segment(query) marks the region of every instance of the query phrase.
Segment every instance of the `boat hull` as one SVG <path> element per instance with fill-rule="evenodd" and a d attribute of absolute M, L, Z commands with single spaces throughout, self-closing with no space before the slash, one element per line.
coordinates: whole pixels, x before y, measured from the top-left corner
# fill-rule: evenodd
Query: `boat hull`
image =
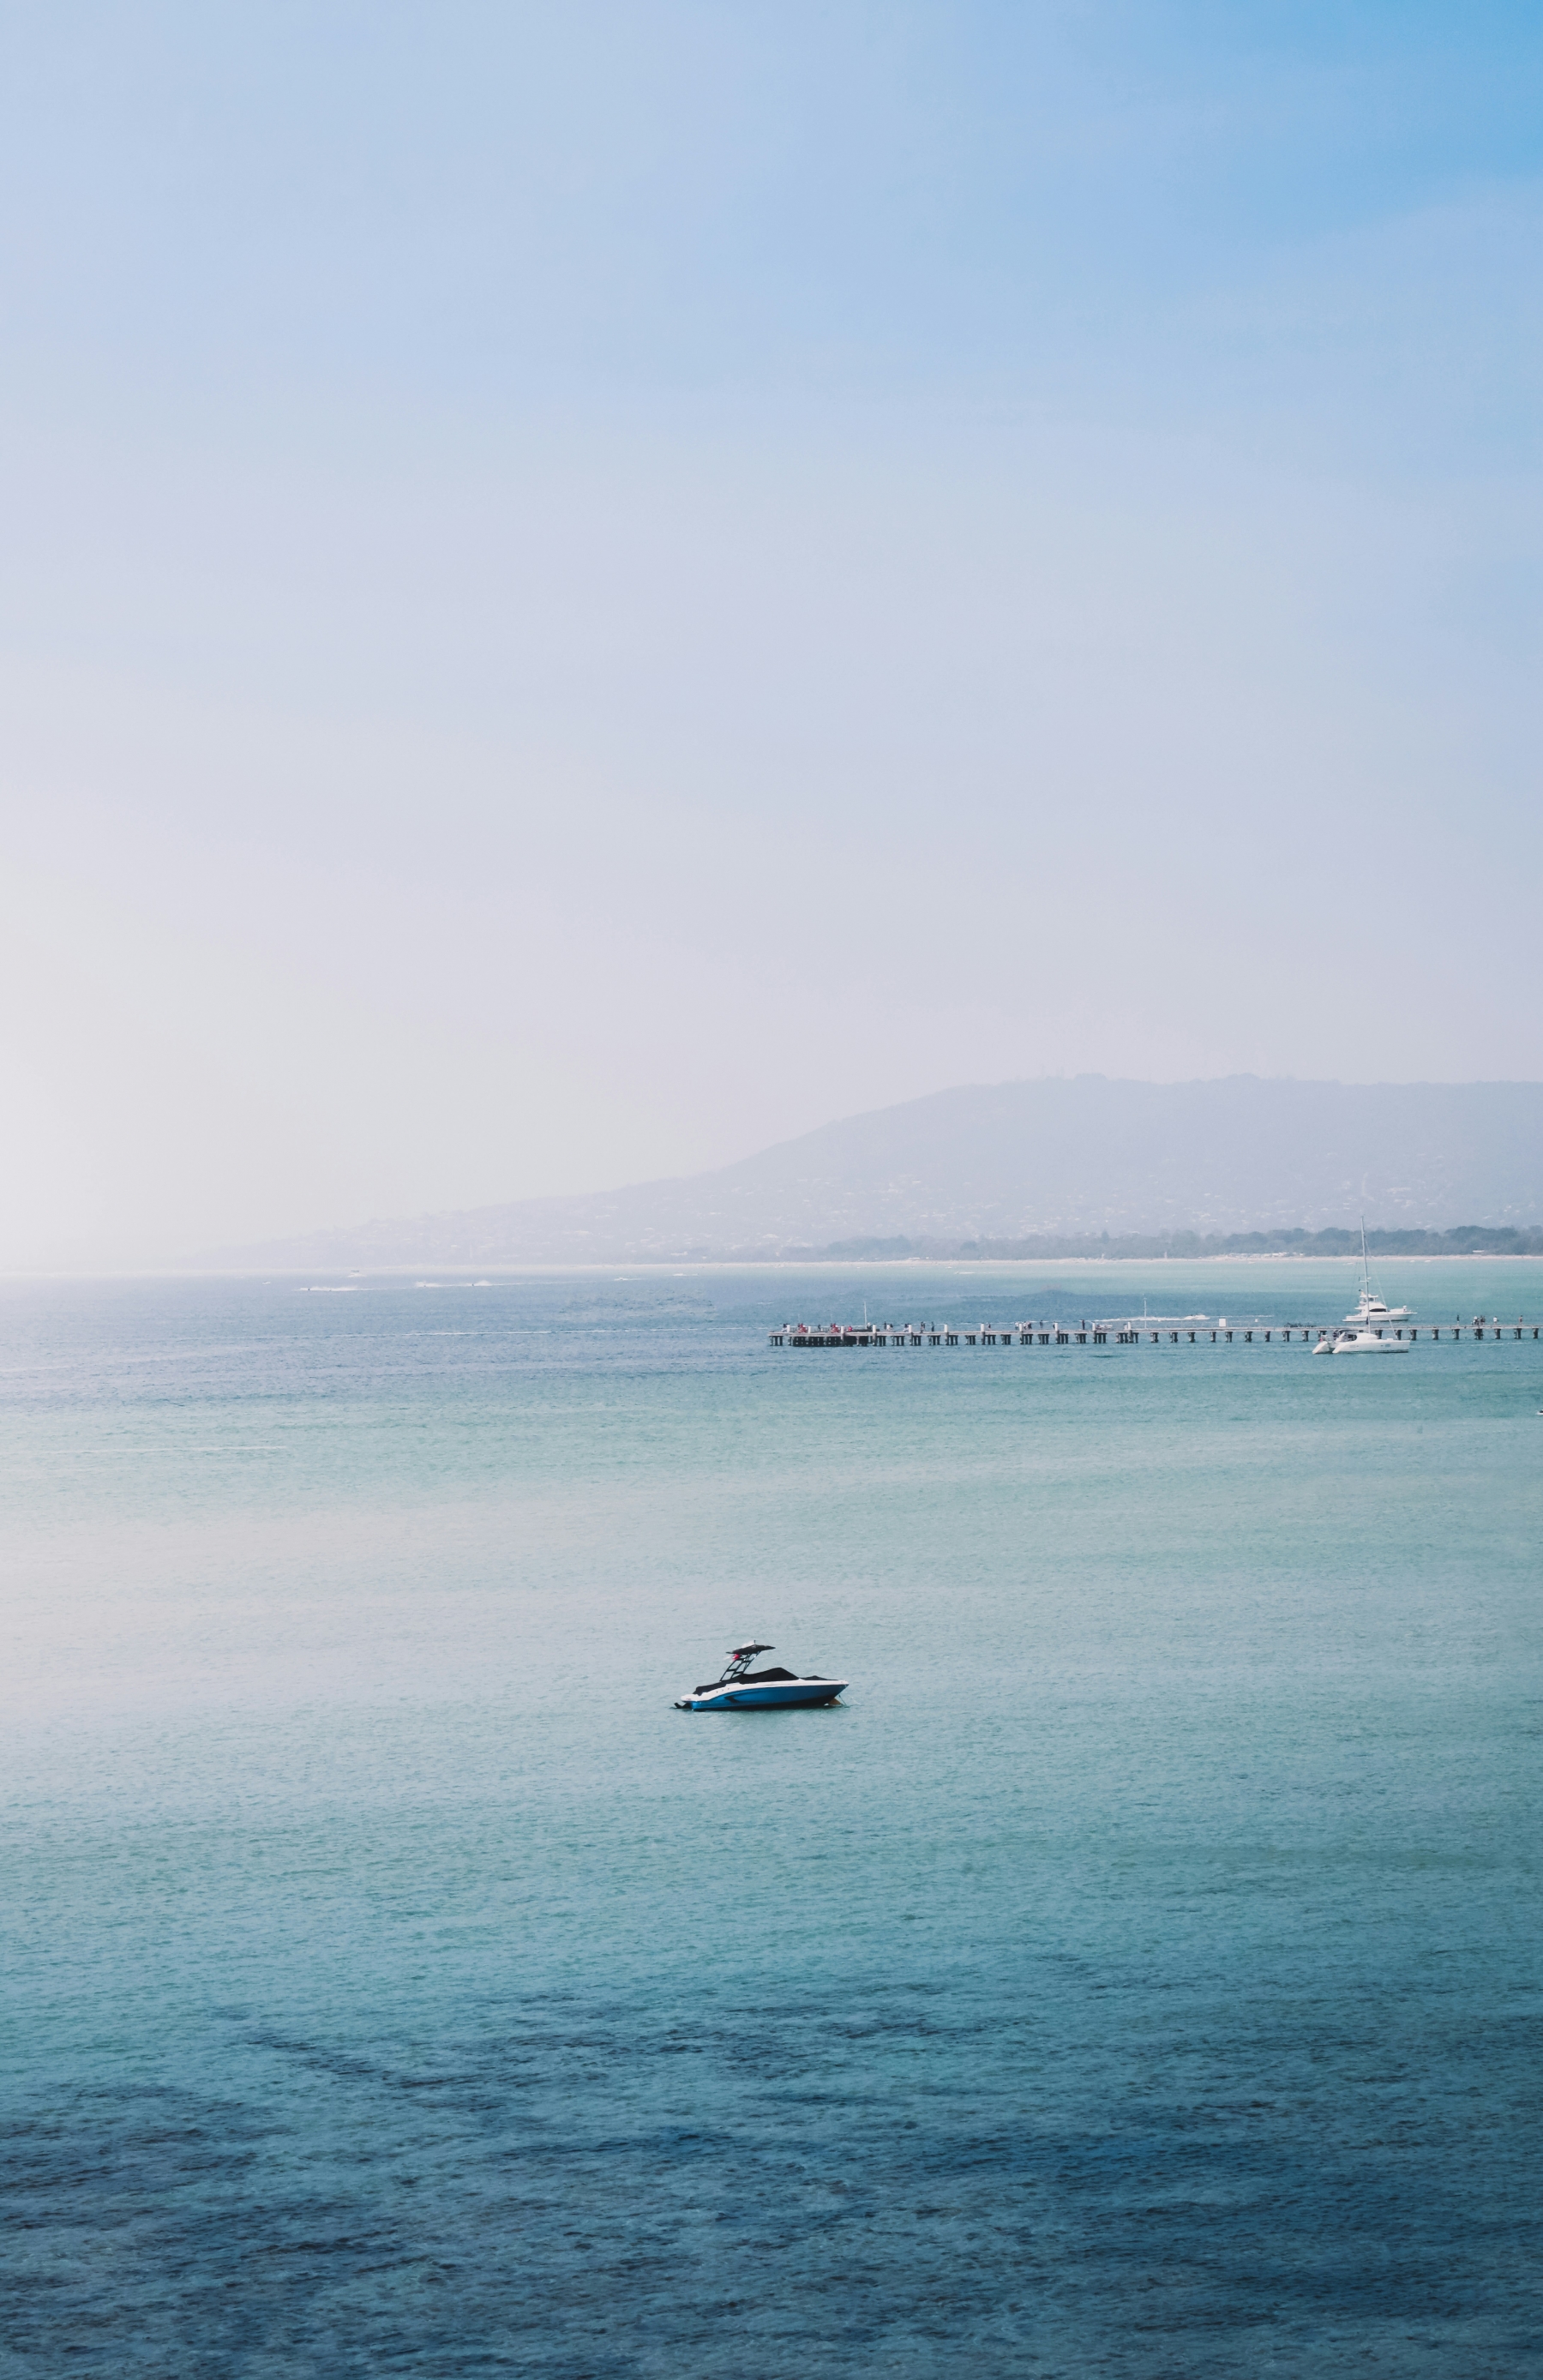
<path fill-rule="evenodd" d="M 804 1679 L 761 1683 L 727 1682 L 711 1690 L 682 1698 L 675 1707 L 699 1712 L 825 1706 L 834 1702 L 849 1682 L 822 1679 Z"/>

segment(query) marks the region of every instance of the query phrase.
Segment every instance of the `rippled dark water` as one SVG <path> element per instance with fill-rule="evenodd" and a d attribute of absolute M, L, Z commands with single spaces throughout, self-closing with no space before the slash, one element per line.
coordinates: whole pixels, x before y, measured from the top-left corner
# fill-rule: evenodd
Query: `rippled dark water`
<path fill-rule="evenodd" d="M 1167 1267 L 1141 1274 L 904 1273 L 804 1287 L 754 1272 L 302 1294 L 289 1282 L 13 1288 L 3 1295 L 7 1793 L 2 2371 L 31 2374 L 633 2374 L 1525 2373 L 1538 2371 L 1540 1591 L 1543 1346 L 1420 1347 L 1407 1359 L 1326 1364 L 1305 1350 L 912 1350 L 797 1358 L 765 1349 L 767 1323 L 875 1299 L 967 1318 L 1107 1311 L 1132 1297 L 1324 1320 L 1350 1304 L 1340 1269 Z M 852 1676 L 845 1709 L 739 1719 L 676 1715 L 670 1699 L 751 1631 L 790 1662 Z M 1387 1281 L 1429 1311 L 1526 1303 L 1532 1267 L 1463 1265 Z"/>

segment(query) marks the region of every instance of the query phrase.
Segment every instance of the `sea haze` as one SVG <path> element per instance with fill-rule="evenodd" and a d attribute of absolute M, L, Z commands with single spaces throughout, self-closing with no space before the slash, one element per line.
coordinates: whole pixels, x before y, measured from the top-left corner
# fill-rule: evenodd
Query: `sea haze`
<path fill-rule="evenodd" d="M 6 1613 L 6 2365 L 18 2380 L 518 2374 L 547 2380 L 990 2374 L 1519 2375 L 1538 2369 L 1538 1932 L 1543 1342 L 1427 1343 L 1395 1361 L 1320 1361 L 1306 1346 L 893 1349 L 815 1356 L 769 1349 L 768 1328 L 870 1313 L 973 1324 L 1162 1307 L 1320 1324 L 1354 1303 L 1350 1266 L 668 1270 L 436 1286 L 328 1280 L 7 1285 L 0 1294 Z M 846 1707 L 780 1717 L 693 1718 L 671 1704 L 751 1632 L 787 1663 L 851 1677 Z M 1425 1320 L 1543 1309 L 1543 1265 L 1476 1261 L 1384 1269 Z"/>
<path fill-rule="evenodd" d="M 574 1198 L 552 1198 L 326 1232 L 227 1255 L 239 1267 L 541 1264 L 857 1252 L 842 1242 L 899 1240 L 887 1253 L 952 1256 L 961 1240 L 1340 1230 L 1358 1224 L 1440 1231 L 1466 1224 L 1521 1227 L 1543 1225 L 1543 1083 L 1345 1085 L 1236 1077 L 1172 1085 L 1086 1076 L 960 1087 L 832 1123 L 712 1172 Z"/>

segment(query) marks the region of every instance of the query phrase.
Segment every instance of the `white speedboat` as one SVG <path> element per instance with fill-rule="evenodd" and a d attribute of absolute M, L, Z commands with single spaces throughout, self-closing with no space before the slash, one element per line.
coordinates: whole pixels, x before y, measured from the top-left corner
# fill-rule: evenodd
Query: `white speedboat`
<path fill-rule="evenodd" d="M 1313 1351 L 1315 1354 L 1335 1354 L 1357 1353 L 1392 1354 L 1412 1352 L 1410 1341 L 1397 1337 L 1385 1336 L 1373 1327 L 1356 1330 L 1340 1330 L 1331 1334 L 1324 1331 Z"/>
<path fill-rule="evenodd" d="M 1398 1326 L 1411 1319 L 1413 1311 L 1405 1305 L 1391 1309 L 1374 1293 L 1364 1290 L 1355 1310 L 1344 1318 L 1347 1323 L 1359 1327 L 1375 1329 L 1387 1325 Z"/>
<path fill-rule="evenodd" d="M 676 1709 L 698 1711 L 736 1710 L 818 1706 L 833 1703 L 849 1682 L 812 1676 L 800 1676 L 779 1666 L 753 1671 L 749 1665 L 756 1656 L 775 1648 L 768 1644 L 750 1643 L 731 1650 L 727 1666 L 718 1680 L 699 1686 L 675 1702 Z"/>
<path fill-rule="evenodd" d="M 1412 1319 L 1412 1310 L 1406 1306 L 1390 1308 L 1374 1291 L 1369 1277 L 1364 1217 L 1362 1222 L 1363 1258 L 1363 1287 L 1356 1309 L 1343 1318 L 1346 1322 L 1360 1330 L 1378 1330 L 1386 1326 L 1398 1326 Z"/>

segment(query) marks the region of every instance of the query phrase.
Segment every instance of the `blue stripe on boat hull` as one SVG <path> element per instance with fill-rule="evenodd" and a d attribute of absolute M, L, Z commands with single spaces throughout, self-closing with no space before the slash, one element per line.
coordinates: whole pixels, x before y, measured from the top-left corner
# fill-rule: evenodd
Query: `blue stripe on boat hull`
<path fill-rule="evenodd" d="M 709 1695 L 690 1698 L 685 1706 L 696 1711 L 741 1710 L 818 1706 L 832 1703 L 844 1689 L 847 1681 L 796 1681 L 775 1684 L 724 1688 Z"/>

